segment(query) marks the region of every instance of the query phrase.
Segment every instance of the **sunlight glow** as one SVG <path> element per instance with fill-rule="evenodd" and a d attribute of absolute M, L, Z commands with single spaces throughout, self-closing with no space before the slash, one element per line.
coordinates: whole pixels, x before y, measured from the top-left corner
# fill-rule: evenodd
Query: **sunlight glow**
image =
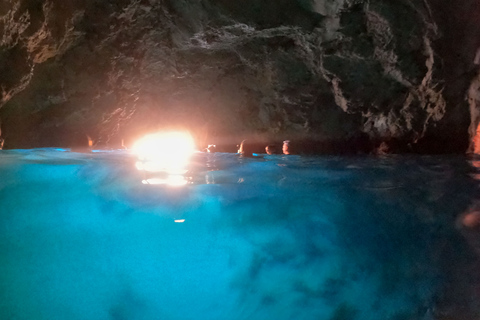
<path fill-rule="evenodd" d="M 195 145 L 193 139 L 190 134 L 183 132 L 161 132 L 159 133 L 151 134 L 147 135 L 136 142 L 133 147 L 133 151 L 139 158 L 139 160 L 149 162 L 155 162 L 148 168 L 152 170 L 156 170 L 160 167 L 167 168 L 183 168 L 188 162 L 190 157 L 195 150 Z"/>
<path fill-rule="evenodd" d="M 169 175 L 168 177 L 163 179 L 161 178 L 153 178 L 142 180 L 142 183 L 148 185 L 164 185 L 164 184 L 172 186 L 180 186 L 185 185 L 189 182 L 181 175 Z"/>
<path fill-rule="evenodd" d="M 165 184 L 173 186 L 180 186 L 189 183 L 184 176 L 188 171 L 187 167 L 189 163 L 190 157 L 195 152 L 195 146 L 194 141 L 190 134 L 182 132 L 161 132 L 159 133 L 149 134 L 136 142 L 132 149 L 139 159 L 136 164 L 136 168 L 140 171 L 152 173 L 163 173 L 163 177 L 150 177 L 142 181 L 143 184 Z"/>

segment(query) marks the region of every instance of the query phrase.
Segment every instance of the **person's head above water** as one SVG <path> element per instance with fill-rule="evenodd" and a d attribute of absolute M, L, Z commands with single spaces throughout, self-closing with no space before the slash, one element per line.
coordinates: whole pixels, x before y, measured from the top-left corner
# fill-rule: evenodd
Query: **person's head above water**
<path fill-rule="evenodd" d="M 290 140 L 285 140 L 284 142 L 283 140 L 282 152 L 287 155 L 290 154 L 291 154 L 291 147 Z"/>
<path fill-rule="evenodd" d="M 246 157 L 253 157 L 253 147 L 247 139 L 244 139 L 239 146 L 238 153 Z"/>
<path fill-rule="evenodd" d="M 277 149 L 275 145 L 270 144 L 265 147 L 265 152 L 269 155 L 275 154 L 277 151 Z"/>
<path fill-rule="evenodd" d="M 206 152 L 211 153 L 215 153 L 216 151 L 216 145 L 210 144 L 209 144 L 207 148 L 205 150 Z"/>
<path fill-rule="evenodd" d="M 74 134 L 70 143 L 70 148 L 72 152 L 91 152 L 92 146 L 93 146 L 93 142 L 91 138 L 87 135 L 83 133 L 78 133 Z"/>

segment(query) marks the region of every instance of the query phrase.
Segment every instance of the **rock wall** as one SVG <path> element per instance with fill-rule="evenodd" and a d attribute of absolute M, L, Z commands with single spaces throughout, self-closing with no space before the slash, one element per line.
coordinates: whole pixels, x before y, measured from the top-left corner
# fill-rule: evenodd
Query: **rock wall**
<path fill-rule="evenodd" d="M 64 52 L 69 48 L 79 35 L 75 30 L 74 24 L 80 17 L 78 12 L 69 10 L 67 2 L 61 6 L 50 1 L 34 1 L 4 0 L 0 7 L 0 62 L 0 84 L 1 88 L 0 105 L 1 107 L 14 96 L 26 88 L 33 76 L 36 65 Z"/>
<path fill-rule="evenodd" d="M 431 135 L 435 135 L 439 131 L 443 131 L 450 135 L 459 137 L 470 142 L 468 152 L 474 152 L 474 141 L 476 134 L 476 130 L 480 121 L 479 116 L 480 112 L 475 101 L 477 94 L 474 89 L 478 82 L 478 78 L 480 58 L 479 52 L 480 44 L 480 30 L 477 26 L 480 18 L 480 2 L 473 0 L 463 1 L 461 5 L 449 5 L 441 0 L 429 0 L 434 17 L 440 27 L 440 37 L 435 43 L 435 52 L 441 59 L 441 65 L 438 69 L 438 76 L 443 80 L 444 95 L 449 107 L 444 126 L 440 126 Z M 467 137 L 464 128 L 469 128 Z"/>
<path fill-rule="evenodd" d="M 3 106 L 0 110 L 5 147 L 69 146 L 79 136 L 88 134 L 100 146 L 118 147 L 123 138 L 127 143 L 144 133 L 166 127 L 190 129 L 200 144 L 213 143 L 235 144 L 248 137 L 264 141 L 277 141 L 285 138 L 314 140 L 320 152 L 369 152 L 379 147 L 390 152 L 465 152 L 474 136 L 472 127 L 478 122 L 477 107 L 465 98 L 474 91 L 472 82 L 477 75 L 474 60 L 479 43 L 476 28 L 477 5 L 471 0 L 455 7 L 443 0 L 414 1 L 292 0 L 249 0 L 238 2 L 223 0 L 206 0 L 38 1 L 9 1 L 0 9 L 0 75 Z"/>

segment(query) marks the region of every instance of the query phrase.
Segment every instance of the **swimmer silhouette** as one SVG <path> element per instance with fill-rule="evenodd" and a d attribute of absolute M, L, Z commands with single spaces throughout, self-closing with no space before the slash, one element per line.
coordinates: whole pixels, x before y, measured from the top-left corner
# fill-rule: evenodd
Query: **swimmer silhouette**
<path fill-rule="evenodd" d="M 210 144 L 209 144 L 207 148 L 205 150 L 206 152 L 211 153 L 215 153 L 216 151 L 216 145 Z"/>
<path fill-rule="evenodd" d="M 88 135 L 84 134 L 78 134 L 76 135 L 75 135 L 72 142 L 70 146 L 71 151 L 74 152 L 91 152 L 91 149 L 93 145 L 93 141 L 92 140 Z"/>
<path fill-rule="evenodd" d="M 285 140 L 284 142 L 283 140 L 282 152 L 287 155 L 291 154 L 291 144 L 290 140 Z"/>
<path fill-rule="evenodd" d="M 267 145 L 265 148 L 266 153 L 269 155 L 276 154 L 277 150 L 276 151 L 276 146 L 274 145 Z"/>
<path fill-rule="evenodd" d="M 247 139 L 246 139 L 241 142 L 241 143 L 238 150 L 238 154 L 242 155 L 244 157 L 253 157 L 253 147 Z"/>

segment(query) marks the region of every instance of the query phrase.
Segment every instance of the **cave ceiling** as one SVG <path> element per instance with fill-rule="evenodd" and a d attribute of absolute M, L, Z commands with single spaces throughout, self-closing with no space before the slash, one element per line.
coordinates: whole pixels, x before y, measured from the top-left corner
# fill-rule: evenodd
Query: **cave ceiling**
<path fill-rule="evenodd" d="M 293 138 L 348 144 L 354 149 L 363 140 L 372 148 L 382 142 L 390 143 L 400 150 L 419 152 L 465 152 L 473 139 L 480 119 L 477 103 L 480 80 L 478 73 L 480 38 L 479 29 L 480 5 L 477 1 L 465 0 L 458 4 L 441 0 L 408 1 L 296 0 L 249 0 L 243 1 L 215 0 L 96 0 L 76 1 L 4 0 L 0 6 L 0 109 L 1 133 L 7 148 L 24 148 L 50 146 L 67 146 L 79 135 L 90 135 L 98 147 L 113 147 L 147 132 L 168 128 L 190 129 L 200 144 L 237 142 L 246 137 L 266 140 Z"/>

